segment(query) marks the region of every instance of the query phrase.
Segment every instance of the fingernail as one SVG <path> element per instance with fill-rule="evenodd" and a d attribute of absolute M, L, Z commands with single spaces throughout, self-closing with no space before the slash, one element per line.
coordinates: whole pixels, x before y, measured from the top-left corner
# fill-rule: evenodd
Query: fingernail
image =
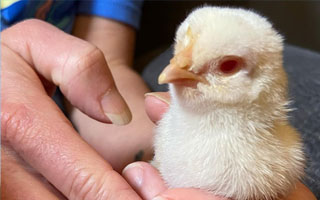
<path fill-rule="evenodd" d="M 168 200 L 168 199 L 161 196 L 157 196 L 153 198 L 151 199 L 153 200 Z"/>
<path fill-rule="evenodd" d="M 161 73 L 159 77 L 158 78 L 158 84 L 163 84 L 166 79 L 166 74 L 165 73 Z"/>
<path fill-rule="evenodd" d="M 138 163 L 132 163 L 125 167 L 122 173 L 123 174 L 129 179 L 130 184 L 134 185 L 135 188 L 140 188 L 142 186 L 143 180 L 143 170 L 142 166 Z"/>
<path fill-rule="evenodd" d="M 128 112 L 125 111 L 125 112 L 119 114 L 105 113 L 106 116 L 110 119 L 113 124 L 118 125 L 124 125 L 128 124 L 131 120 L 131 113 L 129 116 Z"/>
<path fill-rule="evenodd" d="M 145 95 L 145 97 L 150 96 L 152 96 L 160 100 L 169 105 L 170 103 L 168 99 L 167 100 L 165 96 L 162 96 L 157 93 L 145 93 L 144 97 Z"/>
<path fill-rule="evenodd" d="M 113 124 L 118 125 L 123 125 L 127 124 L 131 121 L 132 117 L 131 113 L 127 105 L 123 99 L 120 95 L 116 90 L 115 88 L 111 88 L 102 96 L 101 103 L 102 108 L 104 113 L 110 120 Z"/>

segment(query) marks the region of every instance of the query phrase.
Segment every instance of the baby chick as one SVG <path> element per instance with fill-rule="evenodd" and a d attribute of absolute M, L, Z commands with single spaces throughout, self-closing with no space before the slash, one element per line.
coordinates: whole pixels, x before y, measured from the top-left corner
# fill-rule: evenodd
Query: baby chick
<path fill-rule="evenodd" d="M 287 116 L 288 109 L 287 88 L 287 79 L 282 64 L 283 39 L 266 19 L 253 12 L 241 9 L 210 7 L 203 7 L 193 11 L 179 27 L 176 34 L 174 56 L 159 77 L 159 84 L 168 83 L 172 100 L 170 108 L 158 125 L 154 141 L 155 155 L 153 162 L 160 172 L 163 178 L 170 187 L 191 187 L 205 189 L 215 194 L 239 200 L 258 199 L 273 199 L 286 195 L 303 175 L 304 167 L 304 155 L 299 134 L 289 124 Z"/>

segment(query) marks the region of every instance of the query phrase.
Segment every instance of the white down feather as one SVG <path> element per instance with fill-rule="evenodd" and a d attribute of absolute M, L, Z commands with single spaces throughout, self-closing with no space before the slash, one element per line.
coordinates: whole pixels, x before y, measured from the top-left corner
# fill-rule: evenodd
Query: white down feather
<path fill-rule="evenodd" d="M 245 73 L 223 79 L 208 75 L 211 85 L 206 86 L 199 83 L 197 88 L 183 88 L 170 84 L 170 90 L 172 101 L 168 111 L 158 125 L 154 139 L 155 155 L 153 163 L 159 170 L 164 179 L 170 187 L 193 187 L 207 190 L 215 194 L 240 200 L 256 199 L 272 199 L 288 193 L 303 174 L 304 168 L 304 156 L 299 135 L 289 124 L 287 118 L 288 107 L 287 92 L 287 79 L 282 67 L 282 38 L 272 27 L 266 19 L 250 11 L 239 9 L 209 7 L 205 7 L 194 10 L 180 26 L 176 34 L 175 54 L 183 49 L 190 40 L 186 34 L 188 26 L 197 37 L 193 49 L 193 69 L 203 65 L 213 58 L 217 58 L 221 55 L 234 55 L 241 56 L 249 60 L 248 65 L 255 70 L 255 77 L 248 77 Z"/>

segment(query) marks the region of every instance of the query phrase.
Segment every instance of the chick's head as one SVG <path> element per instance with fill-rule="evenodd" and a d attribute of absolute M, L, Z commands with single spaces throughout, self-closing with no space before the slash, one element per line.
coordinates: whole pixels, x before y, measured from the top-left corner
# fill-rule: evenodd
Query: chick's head
<path fill-rule="evenodd" d="M 209 7 L 203 7 L 193 11 L 179 27 L 176 34 L 174 50 L 174 55 L 169 64 L 159 76 L 159 83 L 168 83 L 176 99 L 186 106 L 191 107 L 207 109 L 212 105 L 221 104 L 230 106 L 253 102 L 260 98 L 263 92 L 267 96 L 274 96 L 286 90 L 286 78 L 282 66 L 282 52 L 283 48 L 282 37 L 273 29 L 271 24 L 263 17 L 253 12 L 241 9 Z"/>

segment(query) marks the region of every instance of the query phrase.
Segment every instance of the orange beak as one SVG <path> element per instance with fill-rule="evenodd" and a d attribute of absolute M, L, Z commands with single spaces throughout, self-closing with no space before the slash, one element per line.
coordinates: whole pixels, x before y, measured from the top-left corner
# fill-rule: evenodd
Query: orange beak
<path fill-rule="evenodd" d="M 189 70 L 192 64 L 192 50 L 195 39 L 190 27 L 189 27 L 186 33 L 187 37 L 189 37 L 190 41 L 188 45 L 181 51 L 174 56 L 170 61 L 170 64 L 163 70 L 158 79 L 158 83 L 161 84 L 170 83 L 179 84 L 185 86 L 196 86 L 198 82 L 201 82 L 208 83 L 206 79 L 200 75 L 195 73 L 190 70 Z"/>
<path fill-rule="evenodd" d="M 177 83 L 182 85 L 189 86 L 191 82 L 192 83 L 204 82 L 205 83 L 207 82 L 205 78 L 200 75 L 193 72 L 189 70 L 190 67 L 192 62 L 190 56 L 186 57 L 178 54 L 170 60 L 170 64 L 163 70 L 158 79 L 158 83 L 160 84 L 171 83 Z"/>

